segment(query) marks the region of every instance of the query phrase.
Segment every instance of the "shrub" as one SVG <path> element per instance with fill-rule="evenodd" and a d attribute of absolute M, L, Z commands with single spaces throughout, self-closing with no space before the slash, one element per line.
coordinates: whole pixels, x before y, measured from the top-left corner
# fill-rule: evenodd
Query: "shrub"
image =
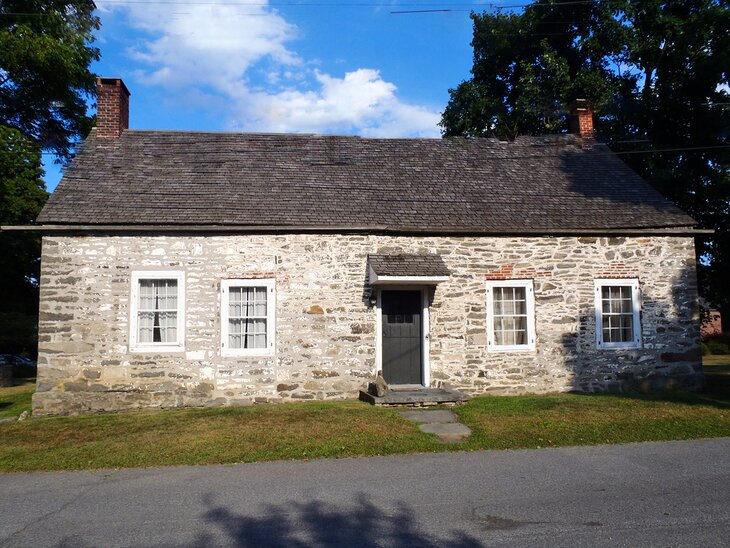
<path fill-rule="evenodd" d="M 710 354 L 721 355 L 730 354 L 730 347 L 726 341 L 721 338 L 717 337 L 713 337 L 706 340 L 703 344 L 703 355 L 704 353 L 704 347 L 706 346 Z"/>
<path fill-rule="evenodd" d="M 4 312 L 0 314 L 0 353 L 19 354 L 35 357 L 37 353 L 37 333 L 38 315 L 10 312 Z"/>

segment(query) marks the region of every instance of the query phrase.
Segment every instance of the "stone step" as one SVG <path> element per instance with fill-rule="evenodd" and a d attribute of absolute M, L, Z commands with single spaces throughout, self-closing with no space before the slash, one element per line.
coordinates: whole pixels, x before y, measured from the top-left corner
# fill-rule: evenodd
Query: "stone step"
<path fill-rule="evenodd" d="M 411 410 L 407 411 L 401 411 L 399 414 L 407 419 L 417 423 L 454 423 L 458 422 L 458 418 L 452 411 L 444 410 Z"/>
<path fill-rule="evenodd" d="M 440 442 L 445 443 L 458 443 L 462 441 L 471 434 L 471 430 L 466 426 L 458 422 L 458 418 L 456 414 L 447 410 L 409 410 L 398 413 L 403 417 L 418 424 L 420 430 L 426 433 L 435 434 Z"/>
<path fill-rule="evenodd" d="M 375 405 L 398 406 L 419 406 L 452 405 L 464 403 L 470 399 L 470 396 L 461 392 L 440 388 L 421 388 L 417 389 L 397 390 L 390 390 L 382 397 L 375 396 L 364 390 L 360 390 L 359 400 Z"/>
<path fill-rule="evenodd" d="M 429 423 L 425 424 L 420 424 L 419 429 L 424 432 L 437 435 L 440 441 L 450 443 L 460 442 L 471 434 L 471 430 L 466 426 L 460 423 Z"/>

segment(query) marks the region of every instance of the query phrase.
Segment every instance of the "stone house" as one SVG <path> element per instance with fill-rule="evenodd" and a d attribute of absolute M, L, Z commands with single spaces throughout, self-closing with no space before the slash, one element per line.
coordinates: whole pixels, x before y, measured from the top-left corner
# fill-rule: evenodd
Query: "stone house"
<path fill-rule="evenodd" d="M 673 386 L 695 387 L 702 383 L 694 247 L 695 221 L 658 194 L 592 135 L 592 113 L 585 107 L 576 110 L 578 134 L 500 141 L 489 139 L 368 139 L 352 136 L 128 130 L 129 93 L 120 79 L 99 79 L 98 122 L 37 220 L 43 235 L 37 390 L 32 403 L 36 414 L 62 414 L 156 407 L 219 405 L 306 399 L 352 398 L 380 370 L 391 385 L 433 387 L 448 386 L 474 395 L 562 391 L 616 391 Z"/>

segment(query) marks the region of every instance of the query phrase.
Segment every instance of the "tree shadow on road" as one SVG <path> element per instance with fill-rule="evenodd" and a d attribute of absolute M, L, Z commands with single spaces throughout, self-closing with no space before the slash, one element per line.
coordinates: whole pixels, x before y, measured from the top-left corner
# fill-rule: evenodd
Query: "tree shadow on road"
<path fill-rule="evenodd" d="M 413 510 L 403 503 L 387 511 L 373 504 L 367 496 L 359 495 L 352 503 L 341 505 L 316 500 L 304 503 L 294 502 L 265 506 L 255 515 L 241 515 L 224 506 L 215 506 L 210 499 L 203 501 L 209 508 L 204 517 L 207 522 L 216 526 L 217 531 L 200 535 L 194 545 L 201 547 L 222 543 L 245 547 L 285 546 L 294 547 L 337 546 L 361 547 L 389 546 L 403 546 L 467 548 L 481 546 L 479 540 L 459 532 L 452 532 L 447 538 L 428 535 L 418 528 Z M 222 539 L 215 533 L 223 533 Z"/>

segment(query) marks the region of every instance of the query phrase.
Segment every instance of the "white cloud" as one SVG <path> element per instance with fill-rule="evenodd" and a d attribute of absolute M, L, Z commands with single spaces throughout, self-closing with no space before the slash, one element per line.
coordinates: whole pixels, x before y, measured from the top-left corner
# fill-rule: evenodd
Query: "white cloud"
<path fill-rule="evenodd" d="M 132 26 L 149 36 L 141 45 L 130 50 L 130 55 L 149 69 L 142 69 L 137 75 L 144 84 L 165 86 L 175 93 L 220 95 L 228 100 L 231 129 L 284 132 L 356 133 L 377 137 L 402 136 L 437 136 L 439 115 L 435 109 L 403 102 L 397 97 L 395 84 L 383 80 L 377 69 L 361 68 L 345 73 L 341 78 L 318 71 L 287 46 L 297 37 L 297 29 L 266 5 L 243 6 L 184 4 L 174 6 L 154 4 L 127 4 L 122 7 L 99 0 L 97 4 L 104 10 L 126 11 Z M 253 85 L 259 75 L 264 88 Z"/>
<path fill-rule="evenodd" d="M 290 89 L 276 93 L 242 90 L 237 103 L 240 109 L 237 129 L 248 129 L 281 132 L 331 132 L 350 133 L 354 132 L 373 137 L 420 136 L 437 136 L 438 113 L 423 107 L 403 103 L 395 96 L 396 86 L 383 80 L 378 71 L 370 69 L 358 69 L 347 73 L 341 79 L 315 70 L 317 89 L 305 91 Z"/>

